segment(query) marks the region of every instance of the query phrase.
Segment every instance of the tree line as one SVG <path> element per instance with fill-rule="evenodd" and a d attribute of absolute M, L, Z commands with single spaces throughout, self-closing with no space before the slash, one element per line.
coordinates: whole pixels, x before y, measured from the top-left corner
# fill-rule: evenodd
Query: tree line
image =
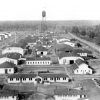
<path fill-rule="evenodd" d="M 97 26 L 91 26 L 85 27 L 87 26 L 80 26 L 82 27 L 78 26 L 73 26 L 70 32 L 77 35 L 78 36 L 87 40 L 90 41 L 94 42 L 98 45 L 100 45 L 100 25 L 95 25 Z"/>

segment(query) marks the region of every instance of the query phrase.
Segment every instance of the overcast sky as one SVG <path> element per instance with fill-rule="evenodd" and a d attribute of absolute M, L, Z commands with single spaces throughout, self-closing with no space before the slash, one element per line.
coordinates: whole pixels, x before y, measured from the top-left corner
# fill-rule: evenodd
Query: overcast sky
<path fill-rule="evenodd" d="M 0 21 L 5 20 L 41 20 L 42 18 L 41 14 L 43 9 L 44 10 L 45 10 L 47 14 L 46 19 L 49 20 L 100 20 L 100 2 L 99 2 L 100 0 L 0 0 Z"/>

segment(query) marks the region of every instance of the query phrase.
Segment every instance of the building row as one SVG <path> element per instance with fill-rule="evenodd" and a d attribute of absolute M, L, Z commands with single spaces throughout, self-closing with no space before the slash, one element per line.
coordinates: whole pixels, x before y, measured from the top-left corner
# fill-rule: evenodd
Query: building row
<path fill-rule="evenodd" d="M 63 73 L 57 73 L 59 74 L 51 73 L 39 73 L 38 75 L 36 74 L 31 73 L 27 74 L 22 73 L 24 74 L 19 73 L 19 75 L 17 72 L 16 74 L 8 75 L 7 78 L 7 83 L 11 84 L 22 83 L 34 83 L 32 84 L 44 83 L 48 82 L 49 83 L 58 83 L 56 82 L 60 83 L 59 82 L 61 83 L 70 82 L 71 78 L 70 80 L 69 76 Z"/>
<path fill-rule="evenodd" d="M 53 63 L 50 58 L 44 57 L 46 58 L 42 57 L 44 58 L 38 58 L 36 61 L 36 58 L 28 58 L 28 60 L 26 59 L 20 59 L 17 61 L 17 60 L 13 60 L 8 58 L 1 58 L 0 61 L 0 74 L 12 74 L 16 73 L 18 68 L 17 65 L 18 61 L 20 61 L 24 60 L 25 62 L 23 65 L 23 69 L 25 65 L 26 66 L 30 68 L 30 67 L 34 67 L 33 68 L 37 66 L 41 66 L 39 67 L 45 66 L 46 68 L 46 66 L 50 67 L 52 64 L 52 66 L 55 65 L 51 63 Z M 69 66 L 66 64 L 71 64 L 70 67 L 71 71 L 75 74 L 93 74 L 93 70 L 84 60 L 79 58 L 75 59 L 75 57 L 73 57 L 74 59 L 74 61 L 69 59 L 66 60 L 65 58 L 61 63 L 62 64 L 65 66 Z M 59 63 L 55 66 L 60 66 Z M 15 61 L 16 61 L 16 63 L 14 62 Z"/>
<path fill-rule="evenodd" d="M 54 99 L 52 100 L 89 100 L 87 97 L 87 91 L 85 90 L 80 90 L 69 88 L 63 88 L 65 89 L 62 88 L 60 89 L 55 89 L 53 94 L 50 96 Z M 9 91 L 10 92 L 4 91 L 0 91 L 0 100 L 20 100 L 21 97 L 20 96 L 18 93 L 11 92 Z"/>
<path fill-rule="evenodd" d="M 54 91 L 54 99 L 57 100 L 88 100 L 87 97 L 87 91 L 83 90 L 72 89 L 66 88 L 64 89 L 58 89 Z"/>

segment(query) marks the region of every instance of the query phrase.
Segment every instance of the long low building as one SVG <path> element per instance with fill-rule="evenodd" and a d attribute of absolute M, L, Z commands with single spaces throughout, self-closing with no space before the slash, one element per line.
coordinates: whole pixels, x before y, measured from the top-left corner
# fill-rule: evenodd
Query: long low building
<path fill-rule="evenodd" d="M 69 79 L 68 75 L 64 74 L 59 74 L 55 73 L 57 74 L 53 73 L 39 73 L 38 75 L 36 74 L 30 73 L 28 74 L 16 74 L 8 75 L 7 79 L 7 83 L 11 84 L 14 83 L 12 84 L 21 83 L 35 83 L 33 84 L 43 83 L 48 81 L 49 83 L 60 82 L 60 83 L 63 82 L 69 82 L 70 78 Z"/>
<path fill-rule="evenodd" d="M 54 99 L 57 100 L 83 100 L 87 99 L 87 92 L 83 90 L 71 89 L 66 88 L 64 89 L 58 89 L 54 91 Z"/>
<path fill-rule="evenodd" d="M 2 49 L 2 53 L 3 55 L 9 53 L 18 53 L 22 55 L 24 55 L 24 50 L 20 47 L 9 47 L 5 48 L 3 51 Z"/>
<path fill-rule="evenodd" d="M 9 91 L 10 92 L 6 91 L 0 91 L 0 100 L 18 100 L 18 98 L 17 94 L 14 93 Z"/>
<path fill-rule="evenodd" d="M 33 57 L 31 58 L 27 58 L 26 61 L 26 65 L 51 65 L 52 62 L 50 58 L 48 57 L 34 57 L 36 58 Z"/>
<path fill-rule="evenodd" d="M 65 74 L 61 73 L 57 74 L 58 73 L 54 74 L 56 73 L 40 73 L 39 76 L 42 77 L 44 83 L 45 82 L 47 81 L 52 83 L 57 82 L 69 82 L 69 76 Z"/>
<path fill-rule="evenodd" d="M 2 58 L 0 58 L 0 64 L 7 62 L 10 62 L 15 64 L 16 66 L 18 62 L 17 60 L 5 57 Z"/>

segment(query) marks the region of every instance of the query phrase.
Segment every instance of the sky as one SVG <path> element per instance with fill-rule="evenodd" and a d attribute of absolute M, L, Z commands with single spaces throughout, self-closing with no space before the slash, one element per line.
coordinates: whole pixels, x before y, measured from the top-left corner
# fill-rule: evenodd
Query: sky
<path fill-rule="evenodd" d="M 45 10 L 46 12 L 46 20 L 100 20 L 100 0 L 0 0 L 0 21 L 5 21 L 9 20 L 13 21 L 18 20 L 42 20 L 42 11 Z"/>

